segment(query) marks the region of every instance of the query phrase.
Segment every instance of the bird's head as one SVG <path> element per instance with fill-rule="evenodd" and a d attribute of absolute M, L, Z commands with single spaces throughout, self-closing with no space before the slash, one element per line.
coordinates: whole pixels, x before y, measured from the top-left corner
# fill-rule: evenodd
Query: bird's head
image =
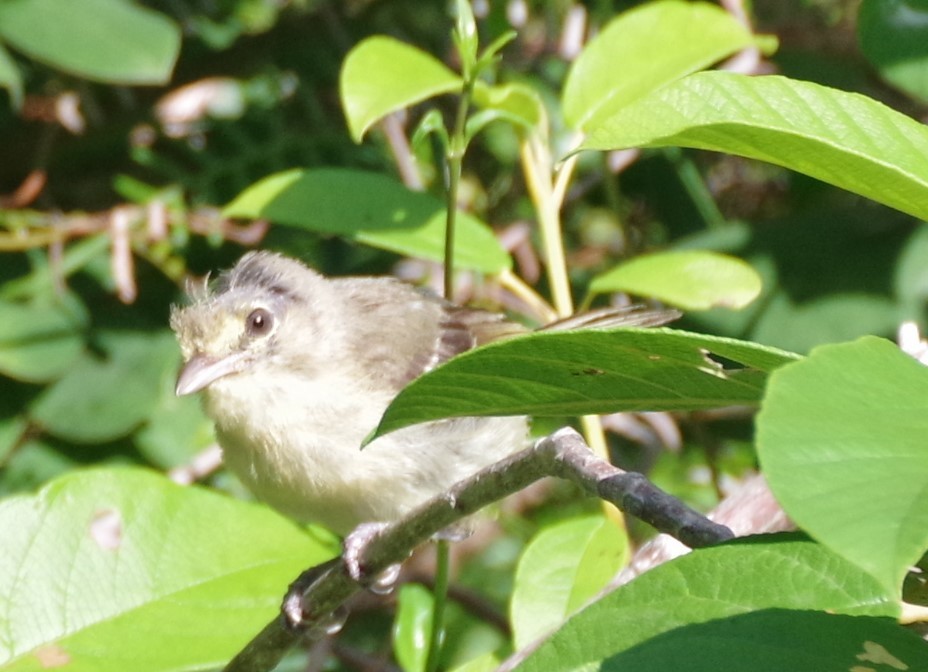
<path fill-rule="evenodd" d="M 297 261 L 268 252 L 254 252 L 246 255 L 230 270 L 221 275 L 213 288 L 195 292 L 191 306 L 173 308 L 170 323 L 176 334 L 185 362 L 178 377 L 176 391 L 178 395 L 191 394 L 207 388 L 217 381 L 247 373 L 273 372 L 280 367 L 294 369 L 311 367 L 314 359 L 318 361 L 320 347 L 311 352 L 300 344 L 321 345 L 322 337 L 317 319 L 328 303 L 328 293 L 324 278 Z"/>

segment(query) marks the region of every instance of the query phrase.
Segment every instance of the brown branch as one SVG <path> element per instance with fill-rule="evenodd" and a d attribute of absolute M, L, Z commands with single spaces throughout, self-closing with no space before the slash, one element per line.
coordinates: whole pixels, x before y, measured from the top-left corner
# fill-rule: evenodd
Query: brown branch
<path fill-rule="evenodd" d="M 558 476 L 578 484 L 587 492 L 601 497 L 694 548 L 714 544 L 734 537 L 728 528 L 713 522 L 656 487 L 641 475 L 624 471 L 595 456 L 577 432 L 566 427 L 539 441 L 534 447 L 512 455 L 455 485 L 447 492 L 428 501 L 401 520 L 386 526 L 374 533 L 359 555 L 359 564 L 365 576 L 375 576 L 407 558 L 412 550 L 452 524 L 546 476 Z M 270 623 L 225 667 L 227 672 L 270 670 L 305 633 L 318 632 L 347 599 L 363 589 L 359 583 L 351 579 L 343 562 L 336 561 L 307 571 L 316 578 L 303 593 L 303 629 L 298 631 L 287 626 L 282 615 Z"/>

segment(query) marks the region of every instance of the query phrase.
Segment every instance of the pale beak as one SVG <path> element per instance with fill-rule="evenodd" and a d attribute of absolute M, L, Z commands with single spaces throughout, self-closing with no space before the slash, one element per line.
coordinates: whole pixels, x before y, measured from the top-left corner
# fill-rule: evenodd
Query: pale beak
<path fill-rule="evenodd" d="M 179 373 L 175 390 L 177 397 L 198 392 L 224 376 L 238 372 L 243 369 L 245 355 L 242 351 L 221 357 L 213 357 L 203 354 L 197 354 L 192 357 L 184 364 Z"/>

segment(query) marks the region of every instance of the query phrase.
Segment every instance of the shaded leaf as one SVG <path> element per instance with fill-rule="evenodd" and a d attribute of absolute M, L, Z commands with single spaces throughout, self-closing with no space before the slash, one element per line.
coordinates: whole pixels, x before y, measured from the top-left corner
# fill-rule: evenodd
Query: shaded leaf
<path fill-rule="evenodd" d="M 387 177 L 370 172 L 342 169 L 292 170 L 267 177 L 248 188 L 224 209 L 224 214 L 231 217 L 266 218 L 281 224 L 303 228 L 324 234 L 338 235 L 386 250 L 441 262 L 444 258 L 445 206 L 430 194 L 411 191 Z M 485 224 L 465 213 L 459 213 L 455 234 L 455 266 L 494 275 L 511 266 L 511 259 Z"/>
<path fill-rule="evenodd" d="M 806 174 L 923 219 L 928 219 L 928 127 L 868 97 L 778 76 L 751 77 L 723 72 L 703 72 L 681 79 L 623 109 L 589 128 L 589 136 L 580 149 L 608 150 L 635 147 L 683 146 L 725 152 L 762 160 Z"/>
<path fill-rule="evenodd" d="M 462 79 L 432 56 L 417 48 L 384 36 L 374 36 L 364 40 L 354 47 L 345 58 L 340 75 L 340 96 L 351 135 L 356 142 L 360 142 L 367 130 L 377 121 L 388 114 L 440 94 L 458 91 L 462 88 Z"/>
<path fill-rule="evenodd" d="M 87 353 L 72 366 L 68 373 L 44 391 L 31 407 L 31 419 L 55 436 L 82 443 L 96 443 L 118 439 L 128 434 L 149 417 L 156 407 L 165 377 L 174 378 L 179 362 L 179 351 L 172 333 L 165 330 L 154 334 L 135 332 L 111 332 L 101 335 L 100 340 L 105 350 L 104 359 Z"/>
<path fill-rule="evenodd" d="M 25 304 L 0 301 L 0 374 L 28 382 L 44 382 L 52 380 L 65 373 L 83 351 L 84 317 L 63 305 L 55 303 L 45 305 L 38 303 Z"/>
<path fill-rule="evenodd" d="M 750 303 L 759 295 L 762 288 L 760 276 L 749 264 L 735 257 L 707 251 L 671 251 L 639 256 L 594 278 L 590 285 L 590 293 L 621 292 L 652 298 L 688 310 L 707 310 L 715 307 L 742 308 Z"/>
<path fill-rule="evenodd" d="M 572 127 L 586 130 L 593 128 L 619 109 L 670 82 L 706 67 L 756 42 L 755 38 L 745 26 L 720 7 L 703 2 L 684 2 L 680 0 L 663 0 L 644 5 L 623 13 L 606 25 L 602 31 L 587 44 L 572 66 L 564 86 L 562 101 L 565 120 Z"/>
<path fill-rule="evenodd" d="M 670 330 L 625 328 L 616 329 L 540 332 L 491 344 L 462 354 L 412 382 L 391 403 L 371 439 L 401 427 L 447 417 L 490 415 L 510 415 L 563 416 L 651 410 L 686 410 L 759 403 L 768 372 L 795 359 L 799 356 L 753 343 Z"/>
<path fill-rule="evenodd" d="M 888 591 L 898 592 L 906 570 L 928 549 L 928 456 L 923 441 L 928 432 L 928 370 L 889 341 L 867 336 L 852 343 L 822 346 L 813 350 L 809 357 L 772 375 L 762 410 L 757 419 L 757 450 L 769 484 L 791 519 L 822 543 L 875 576 Z"/>
<path fill-rule="evenodd" d="M 5 543 L 0 559 L 0 666 L 5 670 L 42 670 L 63 665 L 76 672 L 152 671 L 219 668 L 279 610 L 280 597 L 298 572 L 332 554 L 284 518 L 265 508 L 227 498 L 196 487 L 183 488 L 156 474 L 134 469 L 101 469 L 71 473 L 49 484 L 34 496 L 20 496 L 0 502 L 0 533 Z"/>
<path fill-rule="evenodd" d="M 163 14 L 126 0 L 30 0 L 0 3 L 0 36 L 8 45 L 38 61 L 72 74 L 98 81 L 120 84 L 164 84 L 170 79 L 180 48 L 180 29 L 173 21 Z"/>
<path fill-rule="evenodd" d="M 928 50 L 924 47 L 928 41 L 928 2 L 924 0 L 863 0 L 860 6 L 857 21 L 858 38 L 861 52 L 875 67 L 884 79 L 900 89 L 924 102 L 928 101 Z"/>

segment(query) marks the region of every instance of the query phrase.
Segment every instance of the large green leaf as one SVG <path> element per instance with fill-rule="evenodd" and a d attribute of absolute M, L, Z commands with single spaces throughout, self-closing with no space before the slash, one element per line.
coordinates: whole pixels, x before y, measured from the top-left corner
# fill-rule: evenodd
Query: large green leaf
<path fill-rule="evenodd" d="M 338 235 L 383 249 L 440 262 L 444 260 L 445 205 L 429 194 L 411 191 L 387 177 L 370 172 L 344 169 L 319 169 L 315 170 L 292 170 L 270 176 L 249 187 L 224 209 L 224 214 L 231 217 L 266 218 L 281 224 L 308 229 L 319 233 Z M 459 213 L 455 235 L 455 267 L 477 270 L 487 274 L 495 274 L 511 266 L 511 259 L 485 224 L 465 213 Z"/>
<path fill-rule="evenodd" d="M 924 448 L 928 431 L 928 370 L 888 341 L 870 336 L 851 343 L 822 346 L 813 350 L 808 358 L 774 373 L 757 424 L 759 457 L 771 487 L 791 519 L 821 542 L 872 574 L 889 590 L 898 592 L 906 571 L 928 548 L 928 451 Z"/>
<path fill-rule="evenodd" d="M 608 150 L 633 147 L 683 146 L 732 153 L 777 164 L 809 175 L 924 219 L 928 219 L 928 127 L 867 97 L 779 76 L 750 77 L 724 72 L 699 72 L 669 85 L 591 126 L 582 148 Z"/>
<path fill-rule="evenodd" d="M 688 310 L 707 310 L 714 307 L 743 308 L 758 296 L 762 288 L 760 275 L 748 264 L 738 258 L 709 251 L 671 251 L 638 256 L 596 277 L 590 283 L 590 293 L 621 292 L 652 298 Z"/>
<path fill-rule="evenodd" d="M 615 521 L 602 515 L 566 521 L 542 530 L 526 548 L 521 557 L 517 569 L 510 607 L 514 646 L 518 649 L 549 633 L 603 589 L 625 563 L 628 549 L 626 532 Z"/>
<path fill-rule="evenodd" d="M 589 42 L 573 64 L 565 83 L 562 99 L 565 120 L 573 127 L 586 130 L 593 127 L 617 110 L 667 83 L 708 66 L 754 43 L 755 38 L 745 26 L 720 7 L 704 2 L 685 2 L 681 0 L 661 0 L 627 11 L 612 21 L 594 38 Z"/>
<path fill-rule="evenodd" d="M 873 578 L 823 547 L 788 535 L 766 536 L 696 551 L 651 570 L 584 609 L 515 668 L 521 672 L 555 672 L 598 669 L 621 670 L 685 669 L 690 670 L 742 670 L 746 668 L 803 672 L 850 669 L 867 640 L 877 642 L 918 670 L 928 664 L 928 653 L 919 638 L 895 625 L 891 618 L 898 613 L 898 606 Z M 679 660 L 685 656 L 688 664 L 663 666 L 660 661 Z M 783 618 L 764 618 L 768 610 L 782 610 Z M 827 642 L 809 634 L 828 633 Z M 822 652 L 829 652 L 822 667 Z M 839 618 L 835 613 L 857 618 Z"/>
<path fill-rule="evenodd" d="M 84 317 L 64 305 L 35 303 L 27 304 L 0 301 L 0 374 L 28 382 L 45 382 L 64 374 L 84 349 L 82 333 Z"/>
<path fill-rule="evenodd" d="M 462 90 L 462 79 L 435 58 L 417 48 L 384 36 L 375 36 L 363 40 L 350 51 L 343 64 L 340 76 L 340 91 L 342 103 L 352 138 L 359 143 L 371 125 L 386 115 L 437 95 Z"/>
<path fill-rule="evenodd" d="M 125 0 L 8 0 L 0 3 L 0 39 L 21 52 L 52 67 L 90 79 L 117 84 L 163 84 L 169 80 L 179 51 L 181 35 L 179 27 L 165 15 Z"/>
<path fill-rule="evenodd" d="M 195 488 L 183 488 L 154 473 L 131 469 L 99 469 L 71 473 L 43 488 L 37 495 L 16 497 L 0 502 L 0 537 L 4 538 L 0 567 L 0 670 L 41 670 L 63 666 L 75 672 L 106 672 L 211 669 L 221 666 L 275 615 L 287 586 L 301 570 L 330 556 L 331 551 L 270 510 Z"/>
<path fill-rule="evenodd" d="M 611 413 L 619 411 L 686 410 L 759 403 L 768 372 L 796 359 L 798 355 L 748 342 L 663 329 L 619 329 L 540 332 L 491 344 L 463 354 L 410 383 L 395 399 L 385 413 L 374 436 L 420 422 L 448 417 L 486 415 L 518 415 L 555 416 Z"/>
<path fill-rule="evenodd" d="M 31 417 L 39 425 L 56 436 L 77 442 L 94 443 L 117 439 L 128 434 L 151 415 L 156 409 L 165 378 L 174 377 L 179 361 L 179 351 L 172 333 L 166 330 L 152 334 L 137 332 L 109 332 L 101 334 L 100 343 L 106 351 L 103 358 L 87 353 L 71 367 L 67 374 L 44 391 L 31 408 Z"/>

